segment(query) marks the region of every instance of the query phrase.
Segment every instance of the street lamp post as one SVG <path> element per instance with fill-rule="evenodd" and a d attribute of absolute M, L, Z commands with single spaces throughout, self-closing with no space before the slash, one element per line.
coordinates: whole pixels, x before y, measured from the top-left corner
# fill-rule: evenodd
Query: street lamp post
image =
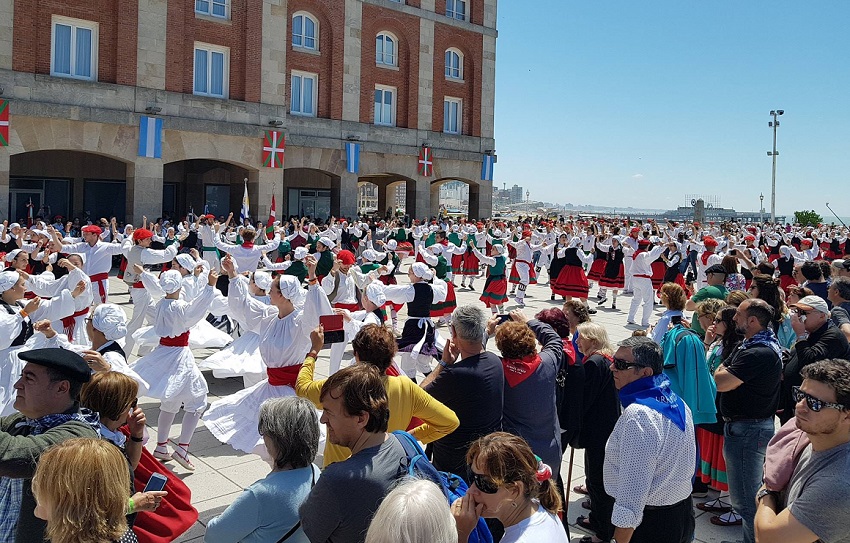
<path fill-rule="evenodd" d="M 763 193 L 760 193 L 760 223 L 763 224 L 764 222 L 764 215 L 763 217 L 764 212 L 764 208 L 763 203 L 764 197 Z"/>
<path fill-rule="evenodd" d="M 526 216 L 529 216 L 529 205 L 530 191 L 527 190 L 526 193 Z"/>
<path fill-rule="evenodd" d="M 772 157 L 772 180 L 771 203 L 771 223 L 776 223 L 775 204 L 776 180 L 776 158 L 779 153 L 776 148 L 777 140 L 777 129 L 779 125 L 778 116 L 784 115 L 784 110 L 771 110 L 769 114 L 773 117 L 773 121 L 769 121 L 769 127 L 773 127 L 773 150 L 766 153 Z"/>

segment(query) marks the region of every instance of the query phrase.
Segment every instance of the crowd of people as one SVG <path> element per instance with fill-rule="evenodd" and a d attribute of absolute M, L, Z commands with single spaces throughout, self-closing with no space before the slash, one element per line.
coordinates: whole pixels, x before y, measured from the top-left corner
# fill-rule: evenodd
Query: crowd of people
<path fill-rule="evenodd" d="M 188 488 L 168 467 L 172 462 L 194 471 L 191 443 L 200 420 L 224 445 L 263 457 L 272 469 L 206 525 L 207 542 L 567 542 L 572 524 L 587 532 L 581 542 L 689 543 L 695 535 L 695 509 L 712 513 L 712 524 L 740 527 L 744 543 L 850 542 L 850 482 L 850 258 L 846 227 L 755 224 L 523 218 L 513 221 L 329 219 L 235 224 L 232 215 L 123 226 L 106 219 L 74 229 L 74 224 L 1 224 L 0 332 L 0 542 L 168 542 L 185 532 L 199 518 Z M 626 317 L 633 336 L 613 345 L 605 326 L 593 320 L 598 308 L 630 294 Z M 244 388 L 209 405 L 205 372 L 243 380 Z M 585 483 L 574 488 L 561 466 L 568 448 L 584 450 Z M 131 298 L 132 316 L 110 299 L 109 279 L 115 267 Z M 568 519 L 564 508 L 571 491 L 585 495 L 586 515 Z M 141 396 L 160 402 L 155 435 L 149 436 Z M 524 312 L 530 291 L 549 307 L 532 316 Z M 329 361 L 328 378 L 316 378 L 316 364 L 324 351 Z M 480 303 L 458 305 L 459 290 L 479 295 Z M 178 413 L 183 410 L 177 439 L 168 439 Z M 196 361 L 198 347 L 217 351 Z M 694 504 L 712 488 L 720 496 Z"/>

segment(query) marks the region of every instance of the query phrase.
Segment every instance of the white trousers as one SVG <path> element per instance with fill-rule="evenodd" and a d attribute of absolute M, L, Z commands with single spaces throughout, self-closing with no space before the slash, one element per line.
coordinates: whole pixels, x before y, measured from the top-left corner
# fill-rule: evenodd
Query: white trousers
<path fill-rule="evenodd" d="M 639 306 L 643 303 L 643 311 L 640 325 L 644 327 L 648 327 L 650 317 L 654 308 L 653 289 L 651 279 L 643 277 L 632 277 L 632 283 L 633 295 L 628 315 L 628 321 L 635 322 L 635 317 Z"/>

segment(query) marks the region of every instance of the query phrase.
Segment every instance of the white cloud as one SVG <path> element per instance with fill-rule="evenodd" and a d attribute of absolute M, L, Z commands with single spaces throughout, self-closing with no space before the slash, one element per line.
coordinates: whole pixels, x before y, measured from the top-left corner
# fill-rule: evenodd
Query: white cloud
<path fill-rule="evenodd" d="M 644 178 L 644 175 L 639 173 L 638 173 L 631 176 L 633 179 L 640 179 Z"/>

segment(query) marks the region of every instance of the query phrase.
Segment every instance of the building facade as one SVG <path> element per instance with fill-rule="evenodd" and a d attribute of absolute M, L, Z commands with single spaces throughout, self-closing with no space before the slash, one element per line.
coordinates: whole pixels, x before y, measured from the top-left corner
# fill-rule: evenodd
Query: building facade
<path fill-rule="evenodd" d="M 482 180 L 482 159 L 493 150 L 496 23 L 496 0 L 141 0 L 126 2 L 103 0 L 0 0 L 0 103 L 9 111 L 8 138 L 0 138 L 0 214 L 17 221 L 30 208 L 68 217 L 114 216 L 135 222 L 164 215 L 182 217 L 191 209 L 221 215 L 240 208 L 246 178 L 252 216 L 265 220 L 274 194 L 278 215 L 351 216 L 357 212 L 360 184 L 377 185 L 376 209 L 385 211 L 402 194 L 404 209 L 416 218 L 438 213 L 440 186 L 456 179 L 468 184 L 470 217 L 487 217 L 492 209 L 492 180 Z M 430 170 L 421 175 L 419 156 L 427 147 Z"/>

